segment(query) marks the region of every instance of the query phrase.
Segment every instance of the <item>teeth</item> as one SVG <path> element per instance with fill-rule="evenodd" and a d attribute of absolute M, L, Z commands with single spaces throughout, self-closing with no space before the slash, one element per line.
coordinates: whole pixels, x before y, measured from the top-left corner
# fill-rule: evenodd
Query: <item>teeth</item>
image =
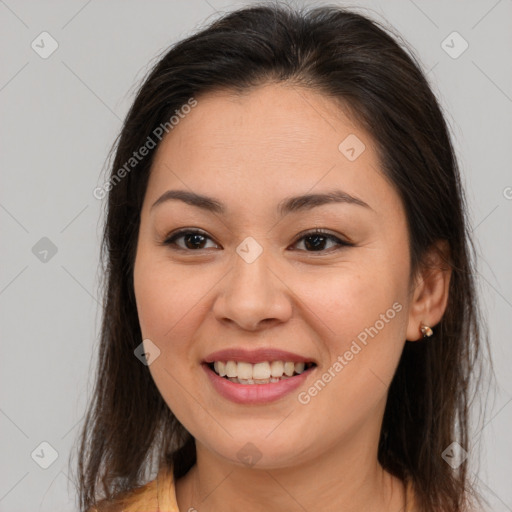
<path fill-rule="evenodd" d="M 233 361 L 228 361 L 225 366 L 225 368 L 226 374 L 228 378 L 234 378 L 238 376 L 237 371 L 237 363 Z"/>
<path fill-rule="evenodd" d="M 275 378 L 271 377 L 270 379 L 241 379 L 234 377 L 236 378 L 228 378 L 229 381 L 239 384 L 266 384 L 275 382 L 279 382 L 281 380 L 289 379 L 290 377 L 284 375 L 280 378 Z"/>
<path fill-rule="evenodd" d="M 215 363 L 214 361 L 214 369 L 216 373 L 220 375 L 220 365 L 224 366 L 224 363 L 216 361 Z"/>
<path fill-rule="evenodd" d="M 226 361 L 228 362 L 216 361 L 214 365 L 215 372 L 222 377 L 226 377 L 233 382 L 245 384 L 277 382 L 277 381 L 291 377 L 295 374 L 301 374 L 305 369 L 305 362 L 300 362 L 296 363 L 292 362 L 275 361 L 269 362 L 262 362 L 254 364 L 244 362 Z"/>
<path fill-rule="evenodd" d="M 239 362 L 237 364 L 237 375 L 236 375 L 239 379 L 243 379 L 246 380 L 256 378 L 261 378 L 259 377 L 255 377 L 253 374 L 253 369 L 251 363 Z"/>
<path fill-rule="evenodd" d="M 284 365 L 284 373 L 288 376 L 292 376 L 294 372 L 295 368 L 295 364 L 292 362 L 285 362 Z"/>
<path fill-rule="evenodd" d="M 270 379 L 271 375 L 270 366 L 269 362 L 262 362 L 252 365 L 245 363 L 238 363 L 238 365 L 242 364 L 246 364 L 250 367 L 252 367 L 252 378 L 259 380 L 266 380 Z M 239 377 L 240 379 L 240 374 Z"/>
<path fill-rule="evenodd" d="M 284 371 L 284 363 L 281 361 L 274 361 L 270 363 L 271 376 L 274 377 L 280 377 L 283 375 Z"/>
<path fill-rule="evenodd" d="M 295 373 L 300 374 L 304 371 L 305 367 L 305 363 L 301 362 L 297 363 L 295 363 L 294 368 Z"/>
<path fill-rule="evenodd" d="M 225 366 L 226 366 L 224 362 L 219 362 L 221 361 L 214 363 L 214 367 L 216 363 L 218 366 L 216 369 L 217 373 L 222 377 L 226 376 L 226 371 Z"/>

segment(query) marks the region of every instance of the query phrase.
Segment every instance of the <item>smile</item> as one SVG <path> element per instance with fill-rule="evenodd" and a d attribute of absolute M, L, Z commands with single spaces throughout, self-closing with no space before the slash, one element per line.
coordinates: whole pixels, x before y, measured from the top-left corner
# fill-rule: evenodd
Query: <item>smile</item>
<path fill-rule="evenodd" d="M 209 368 L 219 376 L 237 384 L 250 385 L 259 385 L 279 382 L 301 374 L 306 370 L 316 365 L 312 362 L 274 361 L 265 361 L 254 364 L 247 362 L 229 360 L 231 361 L 217 361 L 208 364 Z"/>
<path fill-rule="evenodd" d="M 304 385 L 307 379 L 316 371 L 317 367 L 316 363 L 294 363 L 292 376 L 286 375 L 286 371 L 291 372 L 291 365 L 285 368 L 286 362 L 265 362 L 253 364 L 241 362 L 227 361 L 223 368 L 218 363 L 224 363 L 219 361 L 216 363 L 203 363 L 201 366 L 205 372 L 212 387 L 216 394 L 234 403 L 248 405 L 268 404 L 290 395 L 298 388 Z M 275 375 L 280 367 L 277 363 L 281 363 L 283 369 L 280 377 L 273 377 L 271 368 L 273 363 Z M 239 364 L 241 369 L 240 375 L 247 375 L 250 369 L 254 378 L 248 379 L 239 378 Z M 253 375 L 260 376 L 270 374 L 268 378 L 255 380 Z M 298 368 L 302 373 L 296 373 L 295 364 L 299 364 Z M 237 375 L 234 377 L 228 377 L 227 370 L 229 370 L 231 375 Z M 227 375 L 221 376 L 220 371 Z"/>

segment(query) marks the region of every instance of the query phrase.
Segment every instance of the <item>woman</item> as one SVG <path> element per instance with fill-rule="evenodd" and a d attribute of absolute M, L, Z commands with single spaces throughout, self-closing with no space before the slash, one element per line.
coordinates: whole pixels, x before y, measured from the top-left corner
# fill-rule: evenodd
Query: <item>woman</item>
<path fill-rule="evenodd" d="M 356 13 L 332 6 L 300 11 L 285 7 L 257 6 L 230 13 L 167 51 L 147 77 L 128 115 L 118 141 L 110 178 L 94 195 L 109 195 L 103 246 L 106 258 L 105 304 L 96 387 L 82 434 L 79 465 L 81 510 L 168 511 L 290 510 L 399 511 L 463 511 L 475 506 L 468 467 L 468 410 L 470 383 L 481 357 L 478 311 L 473 279 L 473 261 L 457 164 L 441 109 L 414 59 L 380 26 Z M 101 481 L 104 500 L 96 502 Z"/>

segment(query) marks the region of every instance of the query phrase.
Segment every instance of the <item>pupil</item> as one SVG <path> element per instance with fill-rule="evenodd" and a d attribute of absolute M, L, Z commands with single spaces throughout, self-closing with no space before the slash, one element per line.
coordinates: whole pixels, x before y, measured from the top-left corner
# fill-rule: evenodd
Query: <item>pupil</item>
<path fill-rule="evenodd" d="M 322 235 L 311 235 L 305 238 L 305 244 L 308 249 L 317 250 L 322 249 L 325 243 L 326 237 Z M 204 244 L 205 237 L 200 234 L 190 234 L 185 237 L 186 241 L 187 248 L 202 248 Z M 313 242 L 310 241 L 313 240 Z"/>
<path fill-rule="evenodd" d="M 311 248 L 315 249 L 322 248 L 323 243 L 325 243 L 325 236 L 321 235 L 311 235 L 305 238 L 305 245 L 307 248 Z M 313 244 L 309 243 L 306 241 L 313 239 L 316 241 Z"/>
<path fill-rule="evenodd" d="M 188 248 L 202 248 L 202 244 L 202 241 L 204 244 L 204 236 L 200 234 L 190 234 L 186 236 L 185 235 L 186 244 Z M 196 247 L 198 246 L 193 244 L 200 244 L 201 246 L 201 247 Z M 191 244 L 190 242 L 191 247 L 190 247 L 188 241 L 192 240 Z"/>

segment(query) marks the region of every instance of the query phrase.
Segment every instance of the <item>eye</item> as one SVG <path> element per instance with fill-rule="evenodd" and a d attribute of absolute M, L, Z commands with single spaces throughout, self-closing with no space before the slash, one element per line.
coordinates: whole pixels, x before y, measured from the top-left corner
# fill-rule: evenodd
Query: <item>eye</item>
<path fill-rule="evenodd" d="M 177 246 L 178 249 L 187 250 L 201 250 L 206 248 L 205 245 L 206 240 L 211 238 L 201 231 L 195 230 L 181 230 L 174 234 L 163 242 L 163 245 Z M 183 239 L 184 243 L 184 247 L 175 242 L 180 239 Z"/>
<path fill-rule="evenodd" d="M 305 252 L 329 252 L 333 247 L 325 247 L 329 242 L 334 244 L 334 249 L 354 245 L 349 242 L 341 240 L 337 237 L 321 229 L 317 229 L 299 235 L 293 245 L 296 245 L 300 242 L 304 242 Z M 173 246 L 179 250 L 192 251 L 196 251 L 206 249 L 207 240 L 212 240 L 207 234 L 198 230 L 184 229 L 175 233 L 164 241 L 162 245 Z M 183 245 L 176 242 L 183 238 Z"/>
<path fill-rule="evenodd" d="M 300 242 L 304 241 L 304 247 L 306 247 L 306 252 L 330 252 L 325 247 L 328 242 L 334 242 L 335 247 L 353 246 L 353 244 L 339 239 L 339 238 L 321 229 L 317 229 L 300 235 L 299 236 L 294 245 L 298 244 Z"/>

